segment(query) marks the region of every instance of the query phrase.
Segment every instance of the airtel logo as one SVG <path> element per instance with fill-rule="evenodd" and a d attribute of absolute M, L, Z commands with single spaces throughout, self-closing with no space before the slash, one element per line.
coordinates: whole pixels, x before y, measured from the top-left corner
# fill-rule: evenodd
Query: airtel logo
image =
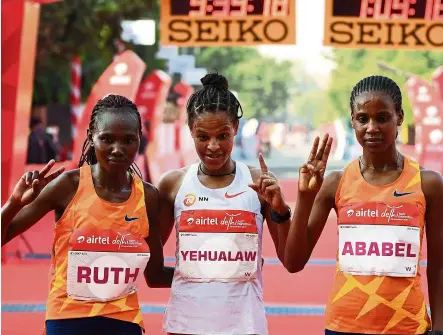
<path fill-rule="evenodd" d="M 350 217 L 354 215 L 355 211 L 352 209 L 351 209 L 347 211 L 347 216 Z"/>
<path fill-rule="evenodd" d="M 77 238 L 77 242 L 79 243 L 83 243 L 85 241 L 85 237 L 84 236 L 80 236 Z"/>
<path fill-rule="evenodd" d="M 194 222 L 194 218 L 188 218 L 187 221 L 188 225 L 190 225 Z"/>

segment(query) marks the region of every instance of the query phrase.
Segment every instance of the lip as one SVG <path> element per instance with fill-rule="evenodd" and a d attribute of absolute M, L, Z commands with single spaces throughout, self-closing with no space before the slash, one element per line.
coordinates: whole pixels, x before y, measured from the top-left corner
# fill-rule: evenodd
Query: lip
<path fill-rule="evenodd" d="M 368 138 L 370 139 L 366 139 L 365 142 L 374 143 L 380 143 L 384 141 L 382 139 L 374 138 Z"/>
<path fill-rule="evenodd" d="M 110 158 L 109 163 L 113 164 L 122 165 L 128 164 L 128 161 L 126 160 L 121 160 L 111 159 Z"/>

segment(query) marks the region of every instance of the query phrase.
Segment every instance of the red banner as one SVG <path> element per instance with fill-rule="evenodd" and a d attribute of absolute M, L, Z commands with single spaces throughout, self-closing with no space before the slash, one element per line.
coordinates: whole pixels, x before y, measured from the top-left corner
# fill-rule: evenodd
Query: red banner
<path fill-rule="evenodd" d="M 435 170 L 443 174 L 443 110 L 441 97 L 439 97 L 439 90 L 428 82 L 420 78 L 414 76 L 409 79 L 406 86 L 411 103 L 414 115 L 416 135 L 415 136 L 415 146 L 418 160 L 420 164 L 426 168 Z M 441 73 L 433 78 L 441 86 L 442 79 Z"/>
<path fill-rule="evenodd" d="M 77 135 L 74 144 L 74 154 L 73 163 L 78 162 L 81 154 L 81 150 L 86 136 L 93 108 L 99 99 L 101 99 L 110 94 L 116 94 L 124 96 L 133 101 L 135 101 L 138 90 L 146 65 L 134 52 L 127 50 L 115 59 L 108 67 L 94 86 L 87 101 L 80 120 L 77 126 Z"/>

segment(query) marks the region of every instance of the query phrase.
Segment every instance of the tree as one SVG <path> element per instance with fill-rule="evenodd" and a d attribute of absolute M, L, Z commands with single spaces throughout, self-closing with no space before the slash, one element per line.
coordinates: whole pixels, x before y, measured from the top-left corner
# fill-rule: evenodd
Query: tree
<path fill-rule="evenodd" d="M 403 98 L 403 108 L 405 112 L 405 124 L 413 125 L 413 116 L 407 94 L 404 88 L 405 77 L 384 71 L 377 66 L 377 62 L 381 61 L 405 72 L 416 74 L 427 80 L 431 80 L 431 75 L 437 67 L 443 65 L 443 52 L 435 52 L 401 51 L 393 50 L 389 51 L 381 50 L 337 50 L 333 51 L 332 59 L 336 62 L 337 66 L 332 73 L 331 79 L 328 91 L 329 98 L 336 115 L 340 115 L 344 117 L 349 117 L 350 110 L 349 103 L 350 95 L 353 87 L 358 81 L 367 76 L 373 74 L 385 75 L 395 80 L 402 90 Z"/>
<path fill-rule="evenodd" d="M 117 50 L 115 42 L 120 38 L 121 32 L 120 22 L 125 19 L 133 20 L 151 16 L 158 17 L 158 4 L 156 0 L 133 0 L 129 1 L 107 0 L 70 0 L 49 4 L 41 7 L 41 11 L 37 50 L 34 92 L 34 103 L 41 104 L 46 104 L 50 102 L 67 102 L 69 94 L 70 66 L 71 59 L 75 55 L 80 55 L 83 59 L 82 69 L 83 75 L 83 95 L 88 97 L 91 87 L 111 61 Z"/>
<path fill-rule="evenodd" d="M 231 90 L 236 91 L 239 95 L 239 99 L 246 117 L 253 117 L 262 118 L 285 112 L 290 95 L 290 90 L 293 80 L 291 73 L 292 63 L 287 61 L 279 62 L 271 58 L 267 58 L 263 56 L 254 48 L 207 48 L 196 54 L 196 60 L 197 66 L 205 68 L 209 70 L 216 69 L 223 75 L 227 77 Z"/>

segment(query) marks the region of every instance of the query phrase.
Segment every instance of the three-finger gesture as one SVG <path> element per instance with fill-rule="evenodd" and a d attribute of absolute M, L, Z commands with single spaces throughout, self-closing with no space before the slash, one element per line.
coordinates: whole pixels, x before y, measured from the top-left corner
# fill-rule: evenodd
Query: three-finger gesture
<path fill-rule="evenodd" d="M 15 186 L 12 193 L 11 198 L 22 206 L 24 206 L 30 203 L 39 195 L 42 190 L 46 185 L 57 177 L 63 172 L 65 168 L 61 167 L 52 173 L 48 175 L 48 173 L 54 165 L 56 161 L 52 160 L 48 164 L 39 171 L 37 170 L 26 172 L 21 178 Z"/>
<path fill-rule="evenodd" d="M 278 213 L 282 214 L 287 213 L 288 207 L 283 198 L 283 197 L 278 180 L 270 173 L 262 155 L 263 154 L 259 154 L 259 160 L 260 164 L 261 172 L 260 178 L 253 184 L 248 185 L 254 190 L 269 204 L 271 209 Z"/>
<path fill-rule="evenodd" d="M 299 192 L 312 193 L 318 192 L 323 182 L 325 172 L 330 151 L 332 146 L 333 138 L 326 134 L 323 138 L 319 149 L 320 138 L 318 137 L 315 138 L 309 157 L 308 161 L 300 167 L 299 174 Z"/>

